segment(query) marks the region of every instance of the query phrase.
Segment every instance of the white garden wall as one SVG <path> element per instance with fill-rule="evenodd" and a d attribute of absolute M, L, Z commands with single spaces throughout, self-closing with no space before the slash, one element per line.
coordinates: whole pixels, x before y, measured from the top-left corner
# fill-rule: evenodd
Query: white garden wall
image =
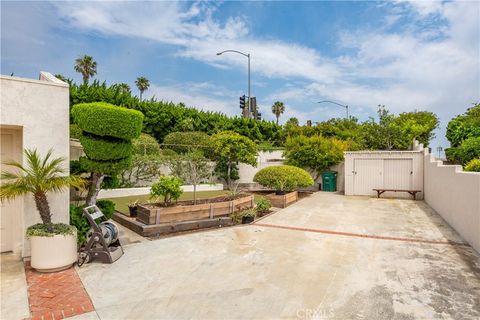
<path fill-rule="evenodd" d="M 283 155 L 282 157 L 283 151 L 281 150 L 276 150 L 274 151 L 259 151 L 257 158 L 257 166 L 255 167 L 246 164 L 242 164 L 242 163 L 238 165 L 239 171 L 239 175 L 240 179 L 236 182 L 243 184 L 253 184 L 253 178 L 258 171 L 269 166 L 282 165 L 284 161 Z"/>
<path fill-rule="evenodd" d="M 11 132 L 17 132 L 14 146 L 16 150 L 15 157 L 21 161 L 25 161 L 22 151 L 23 148 L 36 149 L 43 157 L 49 149 L 53 149 L 53 157 L 62 157 L 66 158 L 65 169 L 68 175 L 69 145 L 69 88 L 67 84 L 57 79 L 47 72 L 41 72 L 39 80 L 27 79 L 16 77 L 0 76 L 1 100 L 0 125 L 2 132 L 2 140 Z M 29 256 L 29 243 L 24 236 L 26 227 L 41 221 L 32 197 L 28 195 L 19 200 L 19 204 L 14 211 L 4 209 L 10 204 L 2 204 L 2 225 L 7 214 L 14 214 L 18 219 L 14 221 L 6 222 L 8 230 L 13 231 L 14 247 L 9 249 L 24 256 Z M 61 193 L 49 193 L 48 197 L 53 221 L 69 223 L 69 193 L 66 191 Z M 3 157 L 10 157 L 13 153 L 4 151 L 2 147 L 2 161 L 7 160 Z"/>
<path fill-rule="evenodd" d="M 128 196 L 145 195 L 150 193 L 150 187 L 140 187 L 136 188 L 129 188 L 107 189 L 103 189 L 99 191 L 98 199 L 123 197 Z M 204 191 L 219 191 L 223 190 L 223 184 L 202 184 L 197 186 L 197 192 Z M 181 187 L 184 192 L 193 192 L 193 185 L 183 185 Z"/>
<path fill-rule="evenodd" d="M 443 165 L 441 161 L 437 161 L 434 156 L 425 152 L 424 159 L 424 197 L 426 202 L 441 216 L 478 252 L 480 252 L 480 173 L 474 172 L 464 172 L 461 166 L 457 165 Z"/>

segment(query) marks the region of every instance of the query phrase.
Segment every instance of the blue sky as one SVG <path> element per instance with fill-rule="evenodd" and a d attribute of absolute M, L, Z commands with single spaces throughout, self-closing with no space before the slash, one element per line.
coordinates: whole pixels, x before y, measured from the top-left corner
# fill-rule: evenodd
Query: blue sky
<path fill-rule="evenodd" d="M 90 54 L 98 63 L 97 79 L 110 83 L 125 82 L 134 87 L 135 78 L 142 75 L 150 79 L 152 86 L 146 95 L 232 115 L 239 114 L 238 97 L 246 92 L 246 58 L 235 54 L 215 55 L 219 50 L 234 49 L 252 54 L 252 95 L 256 97 L 265 119 L 274 120 L 269 108 L 275 100 L 282 100 L 288 109 L 281 122 L 295 115 L 302 122 L 308 120 L 319 121 L 344 115 L 344 110 L 334 105 L 317 105 L 316 101 L 327 99 L 350 105 L 351 114 L 363 120 L 375 115 L 377 104 L 384 104 L 393 112 L 428 110 L 437 113 L 441 120 L 441 127 L 432 146 L 448 146 L 443 132 L 449 119 L 461 113 L 474 102 L 480 101 L 480 4 L 476 1 L 401 1 L 379 2 L 366 1 L 340 2 L 233 2 L 17 2 L 1 1 L 1 74 L 36 78 L 40 70 L 63 74 L 80 82 L 81 77 L 73 71 L 73 62 L 79 55 Z"/>

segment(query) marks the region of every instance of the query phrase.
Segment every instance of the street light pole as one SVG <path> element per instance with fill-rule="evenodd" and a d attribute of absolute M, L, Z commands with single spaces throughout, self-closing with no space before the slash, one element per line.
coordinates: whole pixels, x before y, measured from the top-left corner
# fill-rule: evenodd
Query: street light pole
<path fill-rule="evenodd" d="M 337 105 L 346 109 L 346 118 L 349 119 L 349 106 L 347 105 L 343 105 L 333 101 L 327 100 L 323 100 L 319 102 L 316 103 L 331 103 Z"/>
<path fill-rule="evenodd" d="M 221 55 L 224 53 L 230 52 L 240 54 L 246 57 L 247 57 L 248 61 L 248 108 L 245 108 L 244 111 L 244 115 L 248 118 L 250 117 L 251 99 L 251 82 L 250 63 L 250 54 L 248 54 L 235 50 L 224 50 L 226 51 L 219 52 L 215 55 Z"/>

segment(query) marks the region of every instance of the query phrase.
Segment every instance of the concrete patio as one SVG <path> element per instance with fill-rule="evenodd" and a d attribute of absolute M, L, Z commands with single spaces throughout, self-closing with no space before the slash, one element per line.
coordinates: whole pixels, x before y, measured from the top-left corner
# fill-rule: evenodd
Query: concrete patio
<path fill-rule="evenodd" d="M 113 265 L 89 264 L 77 270 L 97 312 L 84 315 L 90 319 L 271 319 L 286 318 L 309 319 L 474 319 L 480 317 L 480 256 L 469 246 L 435 213 L 422 201 L 348 197 L 335 194 L 317 193 L 252 225 L 195 233 L 129 245 L 124 256 Z"/>

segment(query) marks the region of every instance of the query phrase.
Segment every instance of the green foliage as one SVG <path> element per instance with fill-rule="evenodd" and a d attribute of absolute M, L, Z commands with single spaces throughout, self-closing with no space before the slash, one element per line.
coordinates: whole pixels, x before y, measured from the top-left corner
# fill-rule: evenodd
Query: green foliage
<path fill-rule="evenodd" d="M 255 208 L 252 208 L 245 210 L 240 213 L 242 213 L 242 217 L 253 217 L 255 218 L 257 216 L 257 212 Z"/>
<path fill-rule="evenodd" d="M 439 122 L 438 118 L 434 113 L 426 111 L 417 111 L 415 112 L 404 112 L 395 117 L 392 125 L 397 127 L 400 133 L 397 142 L 394 146 L 395 149 L 408 149 L 411 145 L 414 138 L 427 147 L 429 143 L 435 136 L 433 131 L 438 128 Z"/>
<path fill-rule="evenodd" d="M 120 107 L 104 102 L 96 102 L 92 103 L 83 103 L 74 105 L 71 112 L 75 121 L 83 131 L 96 135 L 113 137 L 121 139 L 128 140 L 138 137 L 142 131 L 143 114 L 135 110 Z"/>
<path fill-rule="evenodd" d="M 256 208 L 257 212 L 264 213 L 269 211 L 271 207 L 271 203 L 268 199 L 264 198 L 260 198 L 256 203 Z"/>
<path fill-rule="evenodd" d="M 97 73 L 97 62 L 93 60 L 92 56 L 85 55 L 80 57 L 75 60 L 74 70 L 82 75 L 83 80 L 84 84 L 88 84 L 89 78 Z"/>
<path fill-rule="evenodd" d="M 86 242 L 86 236 L 90 228 L 90 225 L 86 217 L 84 216 L 83 211 L 84 205 L 80 206 L 76 206 L 71 203 L 69 208 L 70 220 L 70 224 L 75 227 L 78 231 L 77 236 L 77 241 L 79 245 L 84 245 Z M 110 200 L 98 200 L 96 205 L 102 212 L 107 220 L 111 219 L 115 210 L 115 203 Z M 97 219 L 97 223 L 100 223 L 101 218 Z"/>
<path fill-rule="evenodd" d="M 461 143 L 460 146 L 446 149 L 445 152 L 448 160 L 460 163 L 460 164 L 464 165 L 473 159 L 480 157 L 480 136 L 476 137 L 472 137 L 468 138 Z"/>
<path fill-rule="evenodd" d="M 476 158 L 478 159 L 473 159 L 471 160 L 465 165 L 464 170 L 467 171 L 476 172 L 480 172 L 480 158 Z"/>
<path fill-rule="evenodd" d="M 199 151 L 207 155 L 211 153 L 212 149 L 212 138 L 205 133 L 201 132 L 173 132 L 166 135 L 163 142 L 164 148 L 169 149 L 181 154 L 190 152 L 195 151 Z"/>
<path fill-rule="evenodd" d="M 142 112 L 145 116 L 144 123 L 144 132 L 153 135 L 159 142 L 163 142 L 164 137 L 171 132 L 186 131 L 199 131 L 211 135 L 222 131 L 231 130 L 243 135 L 254 141 L 268 141 L 277 145 L 281 143 L 282 135 L 281 127 L 272 122 L 264 121 L 260 121 L 238 117 L 230 118 L 223 114 L 214 112 L 207 112 L 194 108 L 188 108 L 181 104 L 159 101 L 153 99 L 146 101 L 140 101 L 140 99 L 127 92 L 122 91 L 118 86 L 107 86 L 105 82 L 101 83 L 95 81 L 89 85 L 77 85 L 72 83 L 70 87 L 70 105 L 102 101 Z"/>
<path fill-rule="evenodd" d="M 151 197 L 156 198 L 163 197 L 164 205 L 169 205 L 172 200 L 177 200 L 182 195 L 183 191 L 181 188 L 182 184 L 182 180 L 174 176 L 165 177 L 167 176 L 162 176 L 159 181 L 153 184 L 151 188 Z"/>
<path fill-rule="evenodd" d="M 70 224 L 75 227 L 78 231 L 77 236 L 77 241 L 79 245 L 84 245 L 86 242 L 86 235 L 90 228 L 88 221 L 84 215 L 82 210 L 84 206 L 80 206 L 78 207 L 72 204 L 70 204 L 69 210 L 70 220 Z"/>
<path fill-rule="evenodd" d="M 15 171 L 2 171 L 0 176 L 2 182 L 0 186 L 0 200 L 2 201 L 11 199 L 28 194 L 32 194 L 38 211 L 44 224 L 51 225 L 51 214 L 47 196 L 48 192 L 61 192 L 70 187 L 83 188 L 85 184 L 84 180 L 77 176 L 71 176 L 65 175 L 64 163 L 65 159 L 61 157 L 52 159 L 53 151 L 51 148 L 43 158 L 36 150 L 25 149 L 24 153 L 26 165 L 15 161 L 9 161 L 2 163 L 8 166 L 13 167 Z"/>
<path fill-rule="evenodd" d="M 154 178 L 158 177 L 161 173 L 161 169 L 162 165 L 166 162 L 168 158 L 162 155 L 155 155 L 134 155 L 132 161 L 131 165 L 120 172 L 119 176 L 119 186 L 124 188 L 131 187 L 136 187 L 143 186 L 148 183 Z"/>
<path fill-rule="evenodd" d="M 83 171 L 88 172 L 93 172 L 105 174 L 110 175 L 114 175 L 130 167 L 132 162 L 132 156 L 125 158 L 121 159 L 117 161 L 102 161 L 92 160 L 87 157 L 83 156 L 79 158 L 79 162 Z"/>
<path fill-rule="evenodd" d="M 292 191 L 299 188 L 311 186 L 315 183 L 309 173 L 302 169 L 294 166 L 286 165 L 281 165 L 279 166 L 270 166 L 262 169 L 256 173 L 253 180 L 258 183 L 266 187 L 268 187 L 278 191 Z"/>
<path fill-rule="evenodd" d="M 150 135 L 143 133 L 140 136 L 132 141 L 133 146 L 134 150 L 134 154 L 141 155 L 158 155 L 160 152 L 160 146 L 156 140 L 155 138 Z"/>
<path fill-rule="evenodd" d="M 67 224 L 61 223 L 48 224 L 38 223 L 27 228 L 26 232 L 26 236 L 29 237 L 37 236 L 42 237 L 52 237 L 56 235 L 71 235 L 75 236 L 77 233 L 77 229 L 73 226 Z"/>
<path fill-rule="evenodd" d="M 452 147 L 457 147 L 461 145 L 463 141 L 469 138 L 474 137 L 480 137 L 480 102 L 471 107 L 465 113 L 454 118 L 448 123 L 447 128 L 446 137 L 450 142 Z"/>
<path fill-rule="evenodd" d="M 103 200 L 98 200 L 96 204 L 97 206 L 102 212 L 107 220 L 111 219 L 115 211 L 115 204 L 113 201 L 105 199 L 101 199 Z"/>
<path fill-rule="evenodd" d="M 101 187 L 103 189 L 112 189 L 120 187 L 120 182 L 118 176 L 114 175 L 110 176 L 105 176 L 102 182 Z M 97 204 L 98 206 L 98 201 Z"/>
<path fill-rule="evenodd" d="M 349 142 L 344 141 L 333 138 L 326 138 L 319 136 L 306 137 L 304 136 L 288 137 L 285 147 L 284 156 L 288 164 L 314 171 L 317 173 L 317 177 L 323 171 L 343 161 L 344 157 L 343 152 L 348 150 Z"/>
<path fill-rule="evenodd" d="M 116 160 L 129 157 L 132 153 L 133 148 L 132 144 L 129 140 L 125 140 L 113 138 L 100 137 L 93 135 L 89 134 L 85 134 L 80 137 L 80 142 L 84 149 L 84 151 L 87 157 L 92 160 Z"/>
<path fill-rule="evenodd" d="M 70 124 L 70 138 L 79 139 L 82 134 L 82 130 L 80 128 L 77 124 Z"/>
<path fill-rule="evenodd" d="M 229 131 L 226 131 L 213 135 L 213 154 L 217 163 L 215 171 L 218 172 L 220 177 L 225 177 L 229 190 L 232 186 L 232 169 L 240 163 L 243 163 L 251 165 L 255 167 L 257 163 L 257 149 L 255 143 L 248 138 L 237 133 Z"/>

